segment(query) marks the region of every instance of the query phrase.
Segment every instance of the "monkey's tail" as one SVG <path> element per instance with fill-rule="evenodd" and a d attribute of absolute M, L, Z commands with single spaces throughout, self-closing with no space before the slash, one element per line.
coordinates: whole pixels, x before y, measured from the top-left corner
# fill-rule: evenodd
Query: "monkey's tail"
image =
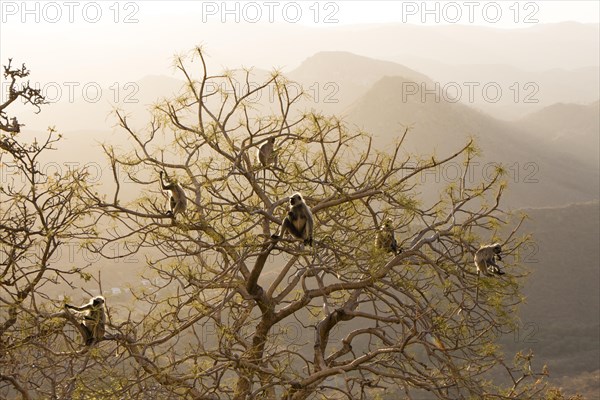
<path fill-rule="evenodd" d="M 478 302 L 479 288 L 480 272 L 478 269 L 477 274 L 476 287 L 476 291 L 475 304 L 479 303 Z"/>

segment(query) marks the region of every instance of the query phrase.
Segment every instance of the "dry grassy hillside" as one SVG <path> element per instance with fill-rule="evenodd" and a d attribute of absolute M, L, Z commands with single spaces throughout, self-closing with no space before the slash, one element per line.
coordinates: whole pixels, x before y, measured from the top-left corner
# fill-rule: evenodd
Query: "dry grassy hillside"
<path fill-rule="evenodd" d="M 521 120 L 520 125 L 534 136 L 550 144 L 557 149 L 571 156 L 576 156 L 597 168 L 600 164 L 600 101 L 587 105 L 558 103 L 531 114 Z"/>
<path fill-rule="evenodd" d="M 530 249 L 525 260 L 531 267 L 532 272 L 524 289 L 528 302 L 521 310 L 522 328 L 518 334 L 503 339 L 508 349 L 513 351 L 530 347 L 535 351 L 537 359 L 548 364 L 553 383 L 571 391 L 585 394 L 588 399 L 599 398 L 600 394 L 600 286 L 600 267 L 599 228 L 600 210 L 598 202 L 555 208 L 529 209 L 525 211 L 530 217 L 523 230 L 534 234 L 538 246 Z"/>

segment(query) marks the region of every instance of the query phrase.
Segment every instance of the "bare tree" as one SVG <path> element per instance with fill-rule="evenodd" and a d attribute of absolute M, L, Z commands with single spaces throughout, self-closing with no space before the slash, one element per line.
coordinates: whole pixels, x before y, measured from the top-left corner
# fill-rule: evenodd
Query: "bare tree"
<path fill-rule="evenodd" d="M 402 143 L 409 131 L 401 132 L 399 141 L 389 153 L 376 152 L 367 133 L 354 132 L 338 119 L 301 111 L 294 107 L 306 94 L 295 91 L 278 71 L 256 85 L 249 70 L 210 75 L 200 48 L 190 60 L 200 65 L 200 76 L 196 79 L 182 57 L 175 64 L 187 81 L 181 96 L 157 105 L 149 126 L 136 129 L 122 112 L 117 113 L 120 124 L 135 146 L 124 154 L 109 146 L 104 146 L 113 166 L 116 189 L 110 201 L 97 197 L 98 211 L 116 222 L 95 250 L 100 252 L 115 241 L 126 243 L 132 254 L 148 254 L 147 272 L 161 278 L 152 291 L 135 294 L 144 311 L 129 315 L 116 339 L 142 368 L 136 380 L 155 380 L 164 392 L 187 398 L 276 398 L 299 399 L 324 396 L 331 398 L 369 398 L 385 393 L 412 398 L 421 392 L 443 399 L 474 398 L 531 398 L 540 392 L 539 374 L 531 372 L 531 356 L 519 356 L 514 365 L 505 363 L 494 342 L 497 335 L 511 329 L 520 298 L 518 286 L 525 272 L 519 265 L 509 264 L 505 278 L 478 277 L 471 261 L 479 243 L 499 240 L 509 258 L 526 238 L 517 237 L 516 228 L 500 238 L 505 215 L 500 208 L 502 167 L 490 181 L 473 184 L 464 175 L 459 185 L 448 187 L 436 204 L 421 206 L 415 176 L 456 159 L 465 160 L 465 173 L 477 151 L 471 141 L 444 158 L 417 159 L 402 152 Z M 278 243 L 270 239 L 284 216 L 287 197 L 297 191 L 303 194 L 315 217 L 314 248 L 305 247 L 291 237 Z M 168 216 L 157 180 L 160 170 L 177 177 L 190 197 L 191 205 L 179 219 Z M 395 256 L 374 249 L 375 231 L 385 216 L 395 221 L 403 252 Z M 253 157 L 257 149 L 274 135 L 280 169 L 264 167 Z M 126 206 L 121 203 L 119 171 L 138 184 L 140 198 Z M 504 389 L 487 379 L 503 370 L 510 383 Z M 132 384 L 128 392 L 133 396 L 140 394 Z"/>
<path fill-rule="evenodd" d="M 61 385 L 61 379 L 68 375 L 68 362 L 58 365 L 56 338 L 63 335 L 63 328 L 67 321 L 66 316 L 55 312 L 60 305 L 55 296 L 50 295 L 53 286 L 60 282 L 70 283 L 74 277 L 89 278 L 80 267 L 76 269 L 56 256 L 77 238 L 90 235 L 91 230 L 84 222 L 88 206 L 82 198 L 86 184 L 86 172 L 74 168 L 64 171 L 51 170 L 53 174 L 44 173 L 45 156 L 54 150 L 61 137 L 51 128 L 43 140 L 26 143 L 19 137 L 21 124 L 7 114 L 7 108 L 17 100 L 33 105 L 38 112 L 46 101 L 39 91 L 20 81 L 30 74 L 25 65 L 15 70 L 10 62 L 4 68 L 4 78 L 9 81 L 8 96 L 0 106 L 0 244 L 0 396 L 5 395 L 12 398 L 18 392 L 22 398 L 49 397 L 50 393 L 39 388 L 54 388 L 54 394 Z M 49 318 L 48 314 L 57 314 L 57 318 Z"/>
<path fill-rule="evenodd" d="M 121 111 L 117 112 L 118 124 L 131 140 L 130 149 L 103 146 L 112 166 L 114 192 L 104 197 L 82 184 L 85 202 L 93 207 L 93 221 L 103 229 L 90 232 L 90 248 L 108 259 L 135 255 L 146 260 L 143 275 L 152 279 L 151 287 L 133 288 L 130 304 L 107 303 L 110 319 L 105 338 L 93 347 L 78 351 L 73 341 L 60 336 L 71 351 L 57 352 L 55 346 L 39 345 L 47 364 L 35 370 L 46 375 L 35 384 L 16 374 L 1 378 L 15 389 L 55 398 L 255 399 L 260 398 L 374 398 L 378 396 L 451 399 L 486 398 L 513 399 L 535 398 L 543 389 L 543 373 L 534 372 L 531 354 L 517 354 L 513 363 L 507 362 L 495 343 L 496 336 L 513 328 L 516 308 L 522 300 L 518 289 L 526 272 L 512 258 L 527 237 L 517 236 L 519 222 L 506 230 L 508 215 L 501 210 L 502 168 L 488 181 L 473 183 L 465 175 L 477 149 L 472 142 L 457 146 L 456 152 L 441 158 L 411 156 L 402 150 L 408 130 L 399 131 L 399 141 L 387 152 L 376 151 L 370 136 L 333 117 L 303 111 L 297 106 L 305 95 L 277 71 L 255 83 L 251 71 L 231 71 L 216 75 L 209 73 L 201 48 L 189 58 L 178 58 L 175 64 L 187 81 L 179 96 L 156 105 L 149 125 L 138 127 Z M 275 242 L 271 237 L 286 215 L 288 196 L 300 191 L 316 218 L 312 248 L 289 236 Z M 454 160 L 464 160 L 465 174 L 458 184 L 447 187 L 432 205 L 419 198 L 419 175 Z M 478 276 L 472 258 L 479 244 L 492 241 L 503 244 L 506 275 L 499 277 Z M 181 184 L 188 197 L 187 211 L 171 216 L 159 181 L 161 172 Z M 395 255 L 374 246 L 377 227 L 387 218 L 392 218 L 401 252 Z M 264 166 L 254 157 L 258 148 L 274 136 L 279 169 Z M 66 324 L 63 314 L 27 313 L 34 303 L 23 314 L 45 316 L 45 321 Z M 189 64 L 199 65 L 197 78 Z M 125 250 L 114 255 L 114 244 Z"/>
<path fill-rule="evenodd" d="M 7 132 L 13 134 L 19 133 L 21 125 L 15 116 L 9 118 L 5 110 L 17 100 L 21 100 L 26 104 L 30 104 L 36 108 L 36 112 L 42 111 L 40 106 L 47 103 L 39 89 L 32 88 L 28 82 L 24 84 L 21 80 L 28 77 L 30 72 L 23 63 L 20 68 L 15 68 L 11 65 L 13 59 L 9 59 L 8 65 L 4 66 L 3 77 L 8 80 L 7 97 L 0 105 L 0 131 Z"/>

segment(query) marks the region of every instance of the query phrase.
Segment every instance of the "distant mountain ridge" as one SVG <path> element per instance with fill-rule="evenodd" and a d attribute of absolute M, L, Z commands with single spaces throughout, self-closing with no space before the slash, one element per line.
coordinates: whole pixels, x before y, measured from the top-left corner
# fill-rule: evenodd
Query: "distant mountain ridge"
<path fill-rule="evenodd" d="M 588 161 L 593 166 L 597 168 L 600 166 L 600 100 L 593 103 L 585 105 L 580 104 L 558 103 L 526 116 L 517 122 L 533 136 L 551 144 L 555 149 Z"/>
<path fill-rule="evenodd" d="M 398 76 L 402 76 L 408 79 L 418 82 L 431 82 L 431 79 L 425 75 L 398 63 L 370 58 L 343 51 L 322 51 L 308 58 L 297 68 L 288 74 L 292 78 L 301 78 L 307 76 L 311 77 L 316 73 L 329 74 L 323 79 L 332 78 L 339 79 L 343 81 L 351 81 L 364 87 L 369 87 L 383 76 L 387 75 Z"/>
<path fill-rule="evenodd" d="M 442 96 L 436 99 L 435 95 L 423 93 L 420 87 L 415 87 L 412 82 L 399 77 L 384 77 L 350 107 L 348 121 L 374 134 L 383 149 L 398 138 L 403 126 L 413 126 L 412 131 L 405 143 L 405 150 L 410 153 L 427 154 L 434 153 L 439 157 L 453 153 L 472 136 L 476 138 L 478 146 L 484 151 L 475 179 L 485 179 L 485 169 L 489 162 L 498 162 L 507 165 L 507 180 L 511 186 L 507 197 L 509 206 L 524 206 L 528 205 L 547 206 L 598 199 L 600 173 L 576 157 L 561 153 L 545 141 L 533 137 L 516 124 L 498 120 L 463 104 L 448 101 Z M 442 169 L 437 177 L 429 177 L 441 185 L 446 180 Z M 437 195 L 437 185 L 431 185 L 432 196 Z"/>
<path fill-rule="evenodd" d="M 471 100 L 467 95 L 463 96 L 463 103 L 479 108 L 495 117 L 510 120 L 516 120 L 530 113 L 559 102 L 568 103 L 590 103 L 600 98 L 600 65 L 595 65 L 573 69 L 553 68 L 538 70 L 528 70 L 520 69 L 510 65 L 488 64 L 463 64 L 455 65 L 427 60 L 410 62 L 410 65 L 429 76 L 443 86 L 458 85 L 464 92 L 468 92 L 467 82 L 473 82 L 478 85 Z M 497 85 L 502 91 L 502 95 L 497 102 L 486 101 L 483 91 L 484 85 Z"/>
<path fill-rule="evenodd" d="M 349 105 L 365 93 L 379 80 L 385 76 L 400 76 L 415 82 L 432 82 L 429 77 L 405 66 L 394 62 L 379 60 L 341 51 L 327 51 L 317 53 L 303 61 L 299 67 L 287 74 L 291 79 L 302 84 L 307 91 L 314 96 L 316 87 L 320 92 L 320 96 L 315 105 L 328 113 L 343 114 Z"/>

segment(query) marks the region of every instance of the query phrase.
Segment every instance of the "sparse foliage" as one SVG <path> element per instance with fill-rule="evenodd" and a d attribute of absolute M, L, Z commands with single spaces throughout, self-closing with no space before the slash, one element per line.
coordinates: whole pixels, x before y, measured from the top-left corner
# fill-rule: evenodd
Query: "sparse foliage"
<path fill-rule="evenodd" d="M 61 313 L 55 313 L 59 300 L 48 296 L 47 288 L 58 283 L 68 283 L 83 273 L 83 268 L 70 265 L 64 260 L 58 261 L 57 256 L 78 238 L 90 235 L 91 230 L 84 222 L 88 207 L 82 199 L 86 182 L 86 172 L 74 168 L 64 171 L 43 168 L 49 154 L 61 139 L 52 128 L 40 142 L 24 143 L 12 125 L 7 125 L 8 115 L 4 112 L 10 104 L 19 99 L 38 107 L 46 102 L 41 94 L 26 83 L 18 90 L 19 79 L 28 76 L 29 72 L 24 66 L 20 69 L 11 69 L 10 62 L 3 75 L 10 80 L 9 99 L 0 106 L 0 341 L 0 394 L 20 393 L 23 398 L 49 397 L 51 393 L 61 393 L 63 378 L 71 376 L 74 360 L 57 363 L 61 358 L 56 356 L 62 343 L 56 339 L 62 337 L 67 317 Z M 77 345 L 73 341 L 67 340 L 64 344 Z"/>
<path fill-rule="evenodd" d="M 508 364 L 495 343 L 496 336 L 512 329 L 524 270 L 510 260 L 525 239 L 516 235 L 520 224 L 506 230 L 506 214 L 499 208 L 504 187 L 501 168 L 490 181 L 472 185 L 464 176 L 459 185 L 447 187 L 435 204 L 422 204 L 417 176 L 452 160 L 465 160 L 465 173 L 477 150 L 472 142 L 457 146 L 456 152 L 441 158 L 421 158 L 403 153 L 403 141 L 409 130 L 399 132 L 399 142 L 388 152 L 375 151 L 370 135 L 347 126 L 341 120 L 296 108 L 304 93 L 295 92 L 281 73 L 274 72 L 257 85 L 250 71 L 211 75 L 200 48 L 190 58 L 178 58 L 175 64 L 187 81 L 180 96 L 157 104 L 147 127 L 136 127 L 122 110 L 116 113 L 121 128 L 131 140 L 131 148 L 124 151 L 105 144 L 104 149 L 112 167 L 114 192 L 104 198 L 82 183 L 76 187 L 87 205 L 93 205 L 94 221 L 104 228 L 88 245 L 106 259 L 139 255 L 146 257 L 145 276 L 152 278 L 152 288 L 132 290 L 132 307 L 108 303 L 110 334 L 90 351 L 60 355 L 64 369 L 48 373 L 54 379 L 67 377 L 61 393 L 80 398 L 300 399 L 315 398 L 418 398 L 463 399 L 480 398 L 523 399 L 541 397 L 545 372 L 535 372 L 531 354 L 518 356 Z M 286 215 L 287 196 L 300 191 L 315 216 L 313 248 L 289 237 L 275 243 L 271 237 Z M 501 242 L 507 274 L 501 278 L 477 276 L 472 257 L 481 242 Z M 182 184 L 189 200 L 187 210 L 173 219 L 168 214 L 158 181 L 161 170 Z M 402 253 L 396 255 L 374 247 L 375 232 L 385 218 L 392 218 Z M 279 169 L 264 167 L 254 157 L 257 149 L 274 135 Z M 4 378 L 14 389 L 52 395 L 50 377 L 37 387 L 17 375 Z M 32 304 L 28 310 L 18 309 L 38 318 L 44 314 Z M 115 242 L 125 251 L 116 255 L 109 250 Z M 49 358 L 54 350 L 48 345 L 39 350 Z M 133 201 L 127 198 L 132 192 L 140 195 Z M 83 211 L 73 205 L 72 212 L 78 215 Z"/>

